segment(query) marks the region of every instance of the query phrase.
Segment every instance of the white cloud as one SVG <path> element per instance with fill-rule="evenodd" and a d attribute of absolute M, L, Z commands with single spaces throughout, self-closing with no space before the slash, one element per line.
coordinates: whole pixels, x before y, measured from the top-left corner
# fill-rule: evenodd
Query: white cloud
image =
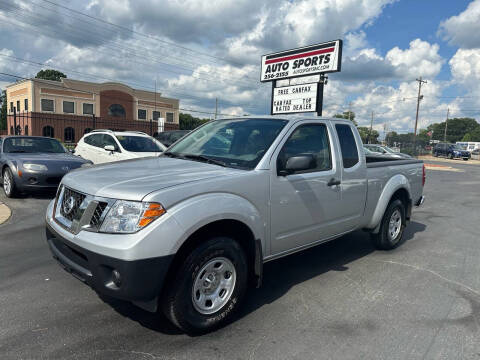
<path fill-rule="evenodd" d="M 449 63 L 454 81 L 467 85 L 471 87 L 479 87 L 480 75 L 480 49 L 459 49 L 455 54 L 450 60 Z"/>
<path fill-rule="evenodd" d="M 418 38 L 410 42 L 410 46 L 407 50 L 402 50 L 397 47 L 395 47 L 386 54 L 386 60 L 394 66 L 396 74 L 405 78 L 413 78 L 421 75 L 426 78 L 434 78 L 440 71 L 444 61 L 438 53 L 439 47 L 437 44 L 431 44 Z"/>
<path fill-rule="evenodd" d="M 439 30 L 439 34 L 452 45 L 456 45 L 462 48 L 476 48 L 480 47 L 480 38 L 478 35 L 480 31 L 480 0 L 474 0 L 468 5 L 467 9 L 458 15 L 451 17 L 440 24 Z"/>

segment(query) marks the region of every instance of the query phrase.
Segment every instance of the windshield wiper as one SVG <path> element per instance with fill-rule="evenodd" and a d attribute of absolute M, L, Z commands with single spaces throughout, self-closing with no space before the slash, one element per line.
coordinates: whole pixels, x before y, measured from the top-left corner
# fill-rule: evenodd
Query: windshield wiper
<path fill-rule="evenodd" d="M 227 164 L 224 162 L 219 160 L 213 159 L 203 155 L 189 154 L 182 154 L 171 152 L 164 152 L 163 155 L 174 158 L 177 158 L 191 160 L 195 160 L 213 164 L 218 165 L 223 167 L 227 167 Z"/>
<path fill-rule="evenodd" d="M 217 165 L 224 167 L 227 167 L 227 164 L 224 162 L 219 160 L 213 159 L 203 155 L 189 154 L 182 154 L 183 157 L 187 159 L 198 160 Z"/>

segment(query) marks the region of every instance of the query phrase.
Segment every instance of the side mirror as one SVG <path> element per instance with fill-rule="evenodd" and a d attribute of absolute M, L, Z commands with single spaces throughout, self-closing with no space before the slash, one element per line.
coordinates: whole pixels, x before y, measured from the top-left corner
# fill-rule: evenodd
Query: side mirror
<path fill-rule="evenodd" d="M 115 147 L 112 145 L 106 145 L 105 147 L 104 145 L 104 150 L 111 152 L 114 152 L 115 151 Z"/>
<path fill-rule="evenodd" d="M 314 168 L 316 166 L 315 162 L 315 158 L 311 155 L 299 155 L 297 156 L 293 156 L 287 159 L 285 167 L 286 168 L 279 171 L 279 175 L 284 176 L 300 171 L 302 171 Z"/>

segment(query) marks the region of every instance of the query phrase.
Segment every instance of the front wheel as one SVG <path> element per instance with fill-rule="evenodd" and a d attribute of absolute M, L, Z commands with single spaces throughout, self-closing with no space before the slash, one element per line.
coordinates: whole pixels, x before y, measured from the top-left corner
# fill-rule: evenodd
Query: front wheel
<path fill-rule="evenodd" d="M 383 250 L 388 250 L 396 248 L 401 242 L 406 224 L 405 211 L 405 205 L 398 199 L 391 202 L 387 208 L 381 222 L 380 229 L 378 234 L 371 234 L 373 242 L 376 248 Z"/>
<path fill-rule="evenodd" d="M 3 173 L 3 188 L 5 195 L 9 198 L 15 197 L 17 192 L 15 181 L 13 175 L 13 174 L 10 168 L 6 168 Z"/>
<path fill-rule="evenodd" d="M 470 159 L 468 158 L 463 158 L 464 161 L 468 161 Z"/>
<path fill-rule="evenodd" d="M 238 243 L 232 238 L 224 236 L 218 236 L 210 239 L 198 247 L 189 254 L 174 276 L 170 281 L 164 297 L 162 306 L 165 314 L 176 326 L 188 333 L 204 333 L 215 329 L 223 325 L 228 321 L 239 306 L 245 294 L 247 287 L 248 269 L 245 253 Z"/>
<path fill-rule="evenodd" d="M 446 156 L 450 159 L 454 159 L 454 157 L 453 153 L 451 153 Z"/>

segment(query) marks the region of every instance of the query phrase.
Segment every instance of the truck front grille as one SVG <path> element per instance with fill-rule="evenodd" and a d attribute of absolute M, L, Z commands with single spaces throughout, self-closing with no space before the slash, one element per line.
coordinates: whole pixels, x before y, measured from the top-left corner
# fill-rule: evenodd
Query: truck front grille
<path fill-rule="evenodd" d="M 99 202 L 95 209 L 95 210 L 90 221 L 90 226 L 98 229 L 99 228 L 101 224 L 102 216 L 108 204 L 107 202 Z"/>
<path fill-rule="evenodd" d="M 62 216 L 72 222 L 76 217 L 82 203 L 87 195 L 85 195 L 77 192 L 65 187 L 64 190 L 62 201 L 60 205 L 60 212 Z"/>

